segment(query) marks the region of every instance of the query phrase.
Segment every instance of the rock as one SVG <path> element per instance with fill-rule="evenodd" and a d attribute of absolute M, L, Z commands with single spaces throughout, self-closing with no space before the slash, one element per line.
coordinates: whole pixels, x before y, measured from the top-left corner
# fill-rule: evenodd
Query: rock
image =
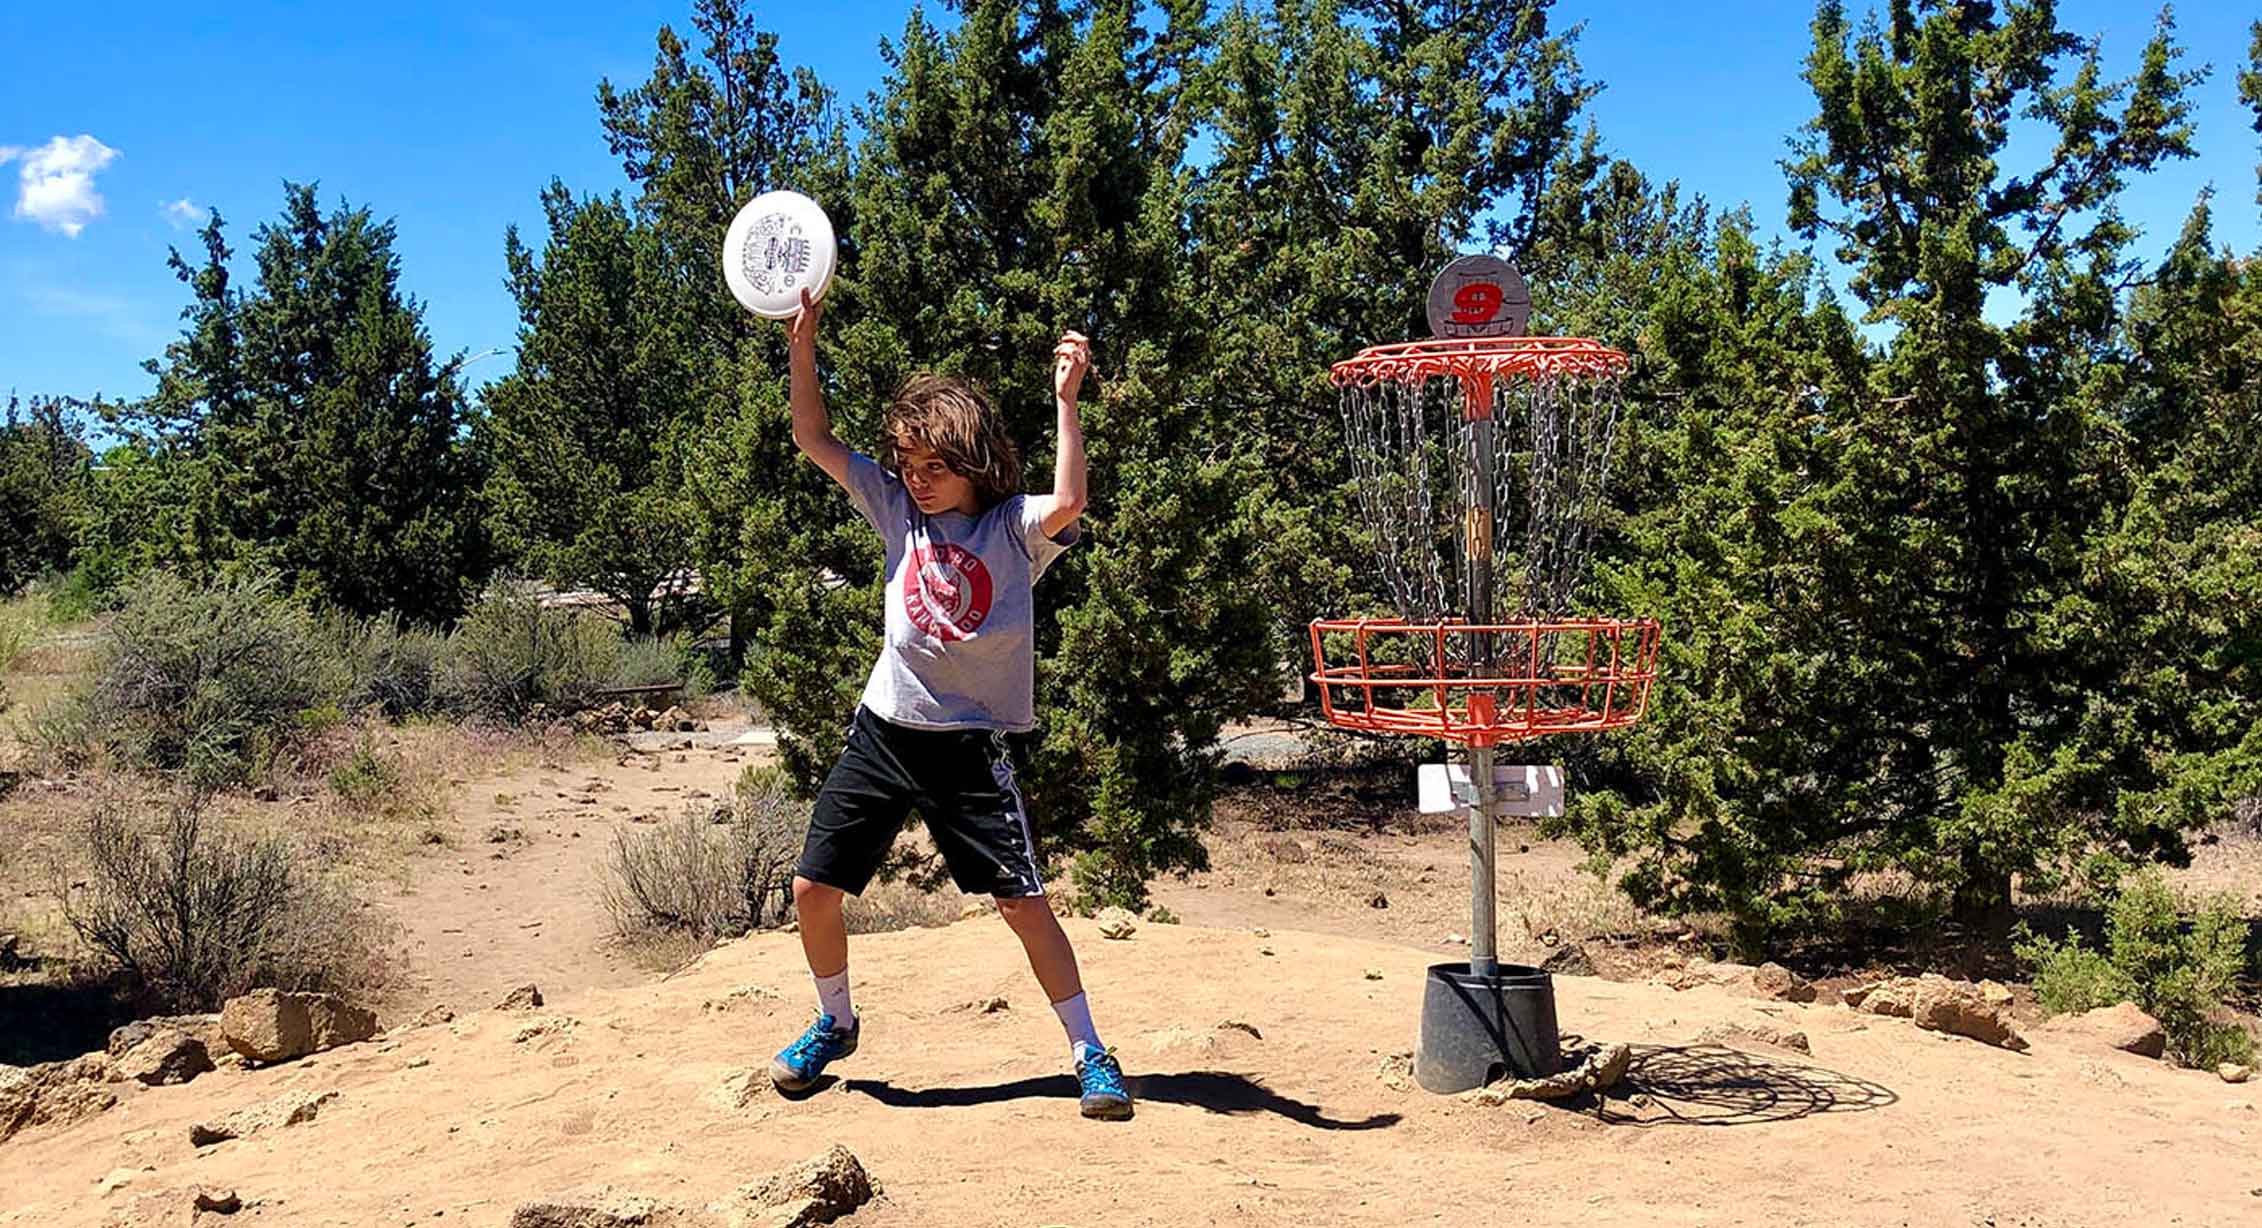
<path fill-rule="evenodd" d="M 767 1072 L 750 1069 L 738 1069 L 732 1071 L 707 1093 L 705 1098 L 711 1105 L 734 1112 L 743 1110 L 766 1094 L 772 1085 Z"/>
<path fill-rule="evenodd" d="M 1378 1065 L 1377 1078 L 1393 1091 L 1409 1091 L 1413 1086 L 1413 1055 L 1409 1050 L 1386 1055 Z"/>
<path fill-rule="evenodd" d="M 507 825 L 497 824 L 489 827 L 484 835 L 487 843 L 508 843 L 523 840 L 525 835 L 521 829 Z"/>
<path fill-rule="evenodd" d="M 0 970 L 14 970 L 27 962 L 20 953 L 21 936 L 12 933 L 0 935 Z"/>
<path fill-rule="evenodd" d="M 1228 1019 L 1220 1022 L 1217 1026 L 1218 1030 L 1231 1030 L 1243 1032 L 1253 1038 L 1262 1040 L 1262 1033 L 1256 1026 L 1245 1021 L 1234 1019 Z"/>
<path fill-rule="evenodd" d="M 1101 911 L 1096 919 L 1101 935 L 1105 938 L 1115 940 L 1129 939 L 1138 929 L 1136 917 L 1127 910 L 1119 907 L 1111 907 Z"/>
<path fill-rule="evenodd" d="M 1470 941 L 1467 937 L 1456 932 L 1450 932 L 1443 938 L 1443 944 L 1451 946 L 1465 945 Z"/>
<path fill-rule="evenodd" d="M 1805 979 L 1776 963 L 1768 961 L 1751 972 L 1749 991 L 1752 995 L 1770 1000 L 1809 1004 L 1817 996 L 1814 987 Z"/>
<path fill-rule="evenodd" d="M 156 1034 L 162 1026 L 155 1018 L 130 1022 L 113 1029 L 108 1036 L 106 1051 L 111 1057 L 120 1057 L 140 1043 Z"/>
<path fill-rule="evenodd" d="M 1385 909 L 1389 908 L 1389 902 L 1385 894 L 1377 890 L 1367 901 L 1369 907 L 1375 909 Z"/>
<path fill-rule="evenodd" d="M 1976 984 L 1983 1001 L 1998 1007 L 2006 1008 L 2012 1005 L 2015 996 L 2009 988 L 1991 979 L 1983 979 Z"/>
<path fill-rule="evenodd" d="M 220 1027 L 228 1046 L 257 1062 L 279 1062 L 370 1038 L 378 1031 L 375 1013 L 352 1005 L 335 995 L 324 993 L 290 993 L 269 988 L 228 1000 L 222 1009 Z"/>
<path fill-rule="evenodd" d="M 523 1044 L 548 1036 L 562 1036 L 573 1031 L 577 1025 L 573 1018 L 558 1016 L 539 1016 L 523 1022 L 514 1031 L 511 1038 L 513 1044 Z"/>
<path fill-rule="evenodd" d="M 1384 979 L 1384 974 L 1381 969 L 1373 968 L 1368 968 L 1363 972 L 1364 979 L 1372 981 L 1378 981 Z"/>
<path fill-rule="evenodd" d="M 1269 929 L 1262 927 L 1254 927 L 1251 931 L 1252 936 L 1261 939 L 1267 939 L 1271 936 Z"/>
<path fill-rule="evenodd" d="M 122 1081 L 129 1079 L 151 1086 L 182 1084 L 215 1068 L 204 1041 L 180 1030 L 168 1027 L 156 1031 L 123 1054 L 112 1064 L 112 1077 Z"/>
<path fill-rule="evenodd" d="M 2065 1034 L 2080 1043 L 2114 1049 L 2156 1059 L 2165 1055 L 2166 1038 L 2160 1023 L 2132 1002 L 2123 1001 L 2112 1006 L 2061 1016 L 2050 1021 L 2046 1026 L 2052 1032 Z"/>
<path fill-rule="evenodd" d="M 192 1199 L 192 1210 L 200 1212 L 210 1212 L 225 1215 L 233 1214 L 242 1208 L 242 1202 L 236 1191 L 230 1188 L 208 1188 L 199 1186 L 194 1189 Z"/>
<path fill-rule="evenodd" d="M 728 1011 L 746 1002 L 758 1002 L 777 1001 L 780 997 L 778 992 L 767 987 L 755 985 L 744 985 L 733 988 L 719 999 L 707 999 L 702 1002 L 702 1009 L 712 1011 Z"/>
<path fill-rule="evenodd" d="M 257 1103 L 208 1122 L 198 1122 L 191 1125 L 188 1135 L 192 1145 L 200 1147 L 249 1136 L 266 1130 L 283 1128 L 315 1120 L 324 1106 L 339 1097 L 334 1089 L 319 1092 L 293 1091 Z"/>
<path fill-rule="evenodd" d="M 738 1189 L 722 1209 L 735 1223 L 772 1228 L 808 1228 L 833 1221 L 856 1210 L 875 1196 L 877 1187 L 856 1157 L 846 1148 L 836 1143 L 825 1153 Z"/>
<path fill-rule="evenodd" d="M 1010 1011 L 1008 999 L 1001 996 L 989 996 L 962 1003 L 949 1009 L 955 1012 L 967 1012 L 979 1014 L 992 1014 Z"/>
<path fill-rule="evenodd" d="M 567 1197 L 556 1200 L 522 1203 L 515 1209 L 509 1223 L 511 1228 L 650 1228 L 661 1221 L 667 1209 L 655 1200 L 612 1190 L 608 1187 L 585 1197 Z"/>
<path fill-rule="evenodd" d="M 24 1068 L 0 1066 L 0 1142 L 36 1125 L 70 1125 L 110 1109 L 118 1103 L 117 1092 L 106 1086 L 109 1062 L 106 1056 L 90 1054 L 79 1058 Z"/>
<path fill-rule="evenodd" d="M 1909 1018 L 1920 1027 L 1971 1038 L 2018 1052 L 2029 1048 L 2001 1008 L 1986 1003 L 1975 986 L 1929 973 L 1917 978 L 1904 977 L 1868 987 L 1858 998 L 1847 994 L 1849 1002 L 1868 1014 Z"/>
<path fill-rule="evenodd" d="M 1755 1043 L 1811 1055 L 1810 1041 L 1803 1031 L 1785 1029 L 1768 1022 L 1731 1022 L 1710 1026 L 1699 1032 L 1695 1039 L 1699 1044 L 1717 1044 L 1735 1048 Z"/>
<path fill-rule="evenodd" d="M 1310 854 L 1301 843 L 1286 835 L 1275 835 L 1262 838 L 1257 846 L 1277 861 L 1290 864 L 1301 864 L 1309 861 Z"/>
<path fill-rule="evenodd" d="M 527 1010 L 544 1006 L 544 999 L 537 985 L 529 983 L 511 990 L 497 1005 L 496 1009 L 509 1010 Z"/>
<path fill-rule="evenodd" d="M 2217 1070 L 2218 1075 L 2225 1083 L 2238 1084 L 2247 1082 L 2252 1074 L 2251 1066 L 2239 1063 L 2225 1062 L 2218 1065 Z"/>
<path fill-rule="evenodd" d="M 97 1182 L 99 1194 L 106 1196 L 132 1183 L 145 1172 L 154 1170 L 120 1167 L 111 1171 Z"/>
<path fill-rule="evenodd" d="M 453 1022 L 456 1016 L 450 1007 L 437 1004 L 428 1008 L 414 1019 L 409 1026 L 413 1028 L 423 1028 Z"/>
<path fill-rule="evenodd" d="M 1552 950 L 1539 961 L 1538 968 L 1553 975 L 1595 976 L 1595 967 L 1583 947 L 1575 943 L 1567 943 Z"/>
<path fill-rule="evenodd" d="M 968 901 L 962 905 L 959 914 L 960 920 L 970 920 L 987 915 L 995 911 L 994 905 L 987 897 Z"/>
<path fill-rule="evenodd" d="M 105 1051 L 113 1058 L 122 1056 L 128 1051 L 162 1030 L 171 1029 L 186 1033 L 204 1042 L 208 1050 L 223 1050 L 227 1047 L 219 1029 L 220 1016 L 216 1013 L 150 1017 L 125 1024 L 110 1031 Z"/>
<path fill-rule="evenodd" d="M 1618 1043 L 1591 1049 L 1577 1065 L 1561 1073 L 1543 1078 L 1509 1080 L 1488 1085 L 1463 1094 L 1462 1099 L 1482 1106 L 1493 1107 L 1518 1099 L 1558 1100 L 1607 1089 L 1621 1080 L 1630 1066 L 1631 1048 L 1628 1044 Z"/>

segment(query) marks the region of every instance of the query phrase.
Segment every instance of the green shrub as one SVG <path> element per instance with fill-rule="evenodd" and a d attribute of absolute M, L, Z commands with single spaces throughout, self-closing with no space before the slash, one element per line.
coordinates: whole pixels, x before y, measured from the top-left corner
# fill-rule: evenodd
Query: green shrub
<path fill-rule="evenodd" d="M 192 793 L 170 804 L 160 822 L 145 826 L 134 819 L 139 807 L 127 798 L 105 798 L 88 811 L 78 831 L 84 873 L 59 875 L 54 891 L 64 917 L 82 941 L 127 979 L 137 996 L 175 1009 L 214 1010 L 226 998 L 259 986 L 299 989 L 355 989 L 376 983 L 382 966 L 380 929 L 369 913 L 297 860 L 290 846 L 279 839 L 234 833 L 207 815 L 204 795 Z"/>
<path fill-rule="evenodd" d="M 161 571 L 137 579 L 98 642 L 94 675 L 43 726 L 43 735 L 66 750 L 100 747 L 132 763 L 164 771 L 184 771 L 193 787 L 207 788 L 246 781 L 305 733 L 300 714 L 336 704 L 343 682 L 306 607 L 281 593 L 271 577 L 247 574 L 198 586 Z"/>
<path fill-rule="evenodd" d="M 636 687 L 681 682 L 684 676 L 689 646 L 687 637 L 632 637 L 624 641 L 620 649 L 619 662 L 612 685 L 622 687 Z"/>
<path fill-rule="evenodd" d="M 2040 1004 L 2052 1014 L 2084 1011 L 2130 1000 L 2157 1019 L 2168 1039 L 2170 1057 L 2185 1066 L 2210 1067 L 2222 1061 L 2252 1061 L 2254 1038 L 2227 1011 L 2223 1004 L 2246 967 L 2245 924 L 2228 898 L 2207 899 L 2187 924 L 2184 903 L 2156 870 L 2147 870 L 2129 879 L 2109 908 L 2104 951 L 2090 950 L 2076 933 L 2058 941 L 2030 936 L 2017 947 L 2017 954 L 2035 968 L 2034 983 Z"/>
<path fill-rule="evenodd" d="M 538 705 L 566 712 L 583 706 L 592 692 L 611 685 L 619 672 L 622 646 L 618 633 L 608 620 L 566 609 L 546 609 L 528 586 L 510 581 L 491 585 L 469 611 L 448 642 L 441 687 L 450 702 L 465 712 L 500 720 L 520 720 Z"/>
<path fill-rule="evenodd" d="M 372 745 L 364 738 L 346 761 L 331 771 L 328 778 L 331 789 L 340 797 L 358 806 L 374 805 L 399 788 L 401 783 L 398 771 L 389 763 L 377 755 Z"/>
<path fill-rule="evenodd" d="M 110 596 L 101 589 L 92 570 L 85 567 L 77 567 L 66 573 L 42 581 L 39 587 L 45 594 L 48 621 L 61 626 L 87 621 L 110 606 Z"/>
<path fill-rule="evenodd" d="M 352 712 L 364 712 L 374 708 L 393 719 L 433 714 L 441 710 L 442 671 L 449 647 L 447 637 L 433 631 L 404 625 L 395 616 L 383 615 L 366 619 L 340 617 L 331 624 L 348 677 L 343 705 Z"/>

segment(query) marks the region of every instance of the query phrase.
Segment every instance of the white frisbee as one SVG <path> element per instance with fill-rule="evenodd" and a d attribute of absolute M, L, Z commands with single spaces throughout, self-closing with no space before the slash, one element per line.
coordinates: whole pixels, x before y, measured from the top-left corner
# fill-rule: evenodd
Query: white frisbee
<path fill-rule="evenodd" d="M 726 281 L 735 298 L 750 312 L 768 319 L 787 319 L 798 313 L 802 291 L 806 288 L 814 299 L 822 297 L 834 269 L 837 253 L 835 237 L 829 218 L 815 201 L 796 192 L 780 190 L 760 194 L 739 211 L 728 228 L 722 256 Z"/>

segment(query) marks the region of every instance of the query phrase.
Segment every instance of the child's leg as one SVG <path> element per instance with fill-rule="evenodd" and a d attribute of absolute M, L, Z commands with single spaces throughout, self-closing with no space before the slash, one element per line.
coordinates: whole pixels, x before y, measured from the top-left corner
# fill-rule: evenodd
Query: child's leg
<path fill-rule="evenodd" d="M 808 965 L 818 988 L 821 1012 L 832 1017 L 840 1028 L 852 1028 L 854 1019 L 847 974 L 848 946 L 843 910 L 845 893 L 838 888 L 796 876 L 792 885 L 801 940 Z"/>
<path fill-rule="evenodd" d="M 1091 1019 L 1072 945 L 1044 896 L 996 899 L 1001 916 L 1021 940 L 1035 975 L 1063 1025 L 1076 1057 L 1084 1057 L 1083 1048 L 1103 1049 Z"/>

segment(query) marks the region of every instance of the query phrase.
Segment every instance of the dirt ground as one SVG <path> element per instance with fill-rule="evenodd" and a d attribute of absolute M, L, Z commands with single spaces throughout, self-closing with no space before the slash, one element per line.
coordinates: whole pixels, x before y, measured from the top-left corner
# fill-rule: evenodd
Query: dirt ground
<path fill-rule="evenodd" d="M 720 1093 L 733 1073 L 758 1068 L 807 1018 L 805 974 L 792 936 L 767 933 L 729 944 L 664 982 L 557 993 L 537 1016 L 492 1010 L 255 1072 L 216 1072 L 185 1086 L 140 1090 L 118 1109 L 70 1129 L 29 1132 L 0 1149 L 1 1225 L 180 1224 L 191 1184 L 232 1186 L 249 1205 L 235 1220 L 298 1225 L 506 1224 L 516 1204 L 600 1185 L 695 1205 L 839 1142 L 859 1156 L 885 1191 L 850 1224 L 1298 1225 L 1496 1222 L 1536 1225 L 2233 1225 L 2262 1219 L 2262 1125 L 2251 1091 L 2126 1055 L 2092 1053 L 2039 1036 L 2032 1053 L 2016 1054 L 1827 1006 L 1759 1005 L 1718 991 L 1562 977 L 1557 991 L 1566 1030 L 1636 1046 L 1633 1074 L 1610 1100 L 1565 1109 L 1516 1102 L 1496 1109 L 1392 1086 L 1377 1071 L 1410 1045 L 1427 954 L 1393 943 L 1300 932 L 1149 925 L 1118 943 L 1071 919 L 1103 1032 L 1123 1054 L 1141 1108 L 1125 1125 L 1078 1119 L 1061 1036 L 1001 924 L 986 918 L 858 939 L 853 962 L 866 1030 L 861 1048 L 816 1095 L 791 1103 L 760 1086 L 743 1107 Z M 338 1092 L 315 1121 L 199 1150 L 187 1142 L 190 1123 L 290 1090 Z M 1797 1027 L 1811 1037 L 1812 1055 L 1696 1042 L 1704 1026 L 1740 1018 Z M 981 1014 L 966 1003 L 1004 995 L 1010 1009 Z M 103 1195 L 99 1182 L 123 1168 L 130 1183 Z"/>
<path fill-rule="evenodd" d="M 1559 1015 L 1566 1035 L 1635 1046 L 1631 1076 L 1605 1100 L 1485 1107 L 1412 1089 L 1388 1073 L 1414 1043 L 1425 965 L 1466 957 L 1465 835 L 1452 824 L 1381 823 L 1283 831 L 1278 794 L 1233 810 L 1213 837 L 1211 871 L 1158 884 L 1155 898 L 1182 924 L 1145 923 L 1125 942 L 1070 918 L 1101 1032 L 1121 1053 L 1141 1108 L 1125 1125 L 1078 1119 L 1063 1038 L 1008 931 L 993 917 L 855 938 L 852 960 L 864 1044 L 815 1095 L 789 1102 L 758 1077 L 769 1056 L 807 1022 L 812 996 L 794 936 L 757 933 L 662 975 L 610 937 L 597 872 L 611 839 L 717 794 L 767 751 L 712 735 L 589 759 L 505 757 L 452 778 L 438 835 L 370 889 L 399 926 L 407 965 L 382 1003 L 380 1039 L 258 1071 L 222 1070 L 175 1088 L 121 1087 L 121 1106 L 71 1128 L 37 1127 L 0 1146 L 0 1225 L 188 1225 L 191 1185 L 233 1186 L 247 1205 L 227 1222 L 321 1225 L 506 1225 L 519 1202 L 604 1187 L 695 1205 L 839 1142 L 858 1154 L 884 1191 L 848 1224 L 1136 1225 L 1492 1222 L 1526 1225 L 1990 1225 L 1994 1228 L 2262 1224 L 2262 1092 L 2030 1029 L 2033 1050 L 2017 1054 L 1833 1006 L 1750 1001 L 1709 985 L 1675 991 L 1641 965 L 1679 957 L 1633 909 L 1577 872 L 1577 851 L 1514 829 L 1500 835 L 1502 956 L 1536 958 L 1556 939 L 1645 935 L 1622 953 L 1591 943 L 1611 979 L 1558 977 Z M 338 1092 L 316 1120 L 199 1150 L 188 1125 L 291 1090 Z M 2262 885 L 2250 841 L 2206 846 L 2193 872 L 2234 891 Z M 1813 1052 L 1699 1041 L 1708 1026 L 1741 1021 L 1804 1031 Z M 533 981 L 548 1003 L 532 1014 L 489 1009 L 509 988 Z M 407 1026 L 434 1003 L 455 1009 L 453 1023 Z M 750 1071 L 755 1092 L 742 1103 L 720 1089 Z M 998 995 L 1008 1010 L 968 1009 Z"/>

